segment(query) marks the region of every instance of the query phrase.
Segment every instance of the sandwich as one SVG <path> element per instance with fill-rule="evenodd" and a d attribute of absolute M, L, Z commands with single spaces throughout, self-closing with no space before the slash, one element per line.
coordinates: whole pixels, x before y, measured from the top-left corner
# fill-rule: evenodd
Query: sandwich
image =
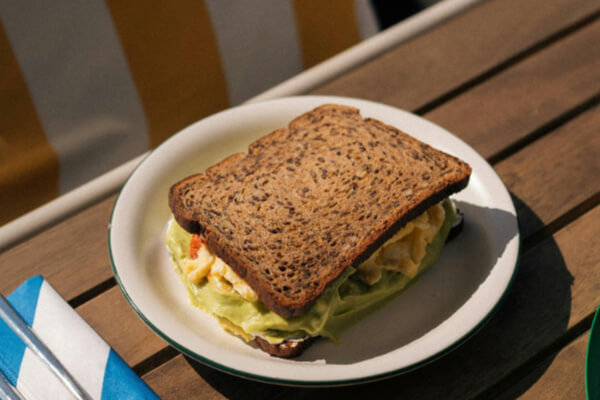
<path fill-rule="evenodd" d="M 286 128 L 279 129 L 250 144 L 247 152 L 234 154 L 200 173 L 184 178 L 171 186 L 167 200 L 173 216 L 166 238 L 171 257 L 192 304 L 215 317 L 224 329 L 272 355 L 282 357 L 296 357 L 320 336 L 338 343 L 344 330 L 394 298 L 437 258 L 457 218 L 450 195 L 466 187 L 472 170 L 466 162 L 440 151 L 381 121 L 362 117 L 358 109 L 342 105 L 325 104 L 294 119 Z"/>

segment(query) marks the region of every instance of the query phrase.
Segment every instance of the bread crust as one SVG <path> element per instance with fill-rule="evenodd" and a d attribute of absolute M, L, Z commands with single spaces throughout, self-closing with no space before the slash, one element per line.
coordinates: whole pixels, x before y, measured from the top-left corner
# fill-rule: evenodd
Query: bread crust
<path fill-rule="evenodd" d="M 471 171 L 470 166 L 457 158 L 441 152 L 395 128 L 375 119 L 363 119 L 356 108 L 338 105 L 323 105 L 294 119 L 286 129 L 279 129 L 251 144 L 247 154 L 238 153 L 209 168 L 206 174 L 195 174 L 176 183 L 169 190 L 169 205 L 177 222 L 187 231 L 203 235 L 210 250 L 221 258 L 252 287 L 266 307 L 285 318 L 302 315 L 334 280 L 349 266 L 359 264 L 404 225 L 433 205 L 467 186 Z"/>
<path fill-rule="evenodd" d="M 290 340 L 277 344 L 273 344 L 259 337 L 255 337 L 255 342 L 261 350 L 273 356 L 284 358 L 293 358 L 302 354 L 318 337 L 311 337 L 301 340 Z"/>

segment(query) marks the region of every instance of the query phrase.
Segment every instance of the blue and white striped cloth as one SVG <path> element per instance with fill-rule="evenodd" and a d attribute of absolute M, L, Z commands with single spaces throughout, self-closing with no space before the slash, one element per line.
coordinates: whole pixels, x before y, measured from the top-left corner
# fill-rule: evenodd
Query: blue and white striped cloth
<path fill-rule="evenodd" d="M 110 347 L 62 298 L 49 283 L 40 276 L 35 276 L 24 283 L 7 297 L 8 301 L 34 331 L 42 341 L 94 399 L 159 399 L 146 385 Z M 66 388 L 52 373 L 24 344 L 4 323 L 0 320 L 0 370 L 12 385 L 18 389 L 27 399 L 71 399 L 71 395 Z"/>

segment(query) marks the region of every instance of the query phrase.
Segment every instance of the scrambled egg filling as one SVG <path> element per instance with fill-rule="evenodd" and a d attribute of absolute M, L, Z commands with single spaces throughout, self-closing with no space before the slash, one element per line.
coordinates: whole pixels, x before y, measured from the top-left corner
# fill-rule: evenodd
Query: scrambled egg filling
<path fill-rule="evenodd" d="M 399 230 L 396 234 L 377 250 L 368 259 L 358 266 L 356 276 L 371 286 L 381 280 L 383 270 L 397 271 L 411 278 L 416 277 L 421 262 L 425 256 L 427 245 L 432 242 L 440 229 L 445 219 L 445 212 L 442 204 L 436 204 L 418 217 Z"/>
<path fill-rule="evenodd" d="M 188 281 L 196 285 L 207 279 L 213 290 L 222 294 L 230 294 L 234 291 L 246 300 L 252 302 L 259 300 L 256 294 L 245 281 L 241 278 L 224 262 L 210 251 L 203 240 L 197 235 L 193 235 L 190 244 L 190 256 L 185 258 L 182 264 L 183 273 L 187 276 Z"/>

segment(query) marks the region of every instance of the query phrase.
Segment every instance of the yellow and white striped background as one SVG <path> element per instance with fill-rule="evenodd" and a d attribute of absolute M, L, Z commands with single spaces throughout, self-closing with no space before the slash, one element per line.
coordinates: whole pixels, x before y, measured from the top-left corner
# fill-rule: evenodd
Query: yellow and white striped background
<path fill-rule="evenodd" d="M 169 136 L 198 119 L 232 105 L 236 105 L 377 32 L 375 17 L 368 0 L 263 0 L 257 1 L 207 0 L 153 1 L 114 0 L 61 1 L 20 0 L 0 2 L 0 226 L 9 221 L 154 147 Z"/>

